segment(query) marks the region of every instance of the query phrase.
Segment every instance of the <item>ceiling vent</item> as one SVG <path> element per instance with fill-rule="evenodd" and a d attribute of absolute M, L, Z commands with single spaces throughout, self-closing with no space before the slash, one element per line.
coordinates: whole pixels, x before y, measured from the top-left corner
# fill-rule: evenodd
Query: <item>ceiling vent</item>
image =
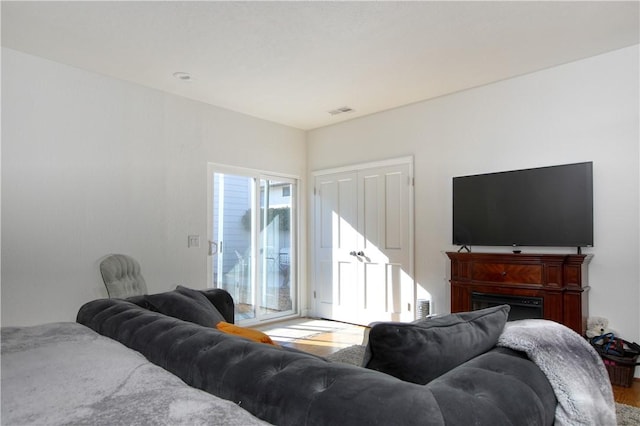
<path fill-rule="evenodd" d="M 350 113 L 354 111 L 354 109 L 350 107 L 346 106 L 343 107 L 328 111 L 329 114 L 333 116 L 344 113 Z"/>
<path fill-rule="evenodd" d="M 172 75 L 176 78 L 183 81 L 188 81 L 192 79 L 192 77 L 189 73 L 185 72 L 176 72 Z"/>

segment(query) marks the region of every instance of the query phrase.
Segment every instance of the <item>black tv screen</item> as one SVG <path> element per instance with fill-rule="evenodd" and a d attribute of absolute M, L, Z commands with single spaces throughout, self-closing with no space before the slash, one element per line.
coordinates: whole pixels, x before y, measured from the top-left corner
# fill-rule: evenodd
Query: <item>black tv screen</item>
<path fill-rule="evenodd" d="M 460 177 L 453 177 L 453 244 L 464 246 L 523 246 L 584 247 L 593 246 L 593 203 L 592 162 L 571 164 Z"/>

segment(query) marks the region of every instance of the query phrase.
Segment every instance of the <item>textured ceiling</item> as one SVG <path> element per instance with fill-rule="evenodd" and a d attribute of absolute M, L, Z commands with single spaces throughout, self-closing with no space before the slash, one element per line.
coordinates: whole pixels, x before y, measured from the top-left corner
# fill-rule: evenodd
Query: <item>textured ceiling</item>
<path fill-rule="evenodd" d="M 2 1 L 2 46 L 17 50 L 297 128 L 311 129 L 566 63 L 639 43 L 639 2 L 627 2 L 474 2 L 170 2 L 18 2 Z M 327 112 L 347 105 L 356 111 L 332 116 Z M 193 77 L 189 82 L 172 77 L 175 71 L 189 72 Z"/>

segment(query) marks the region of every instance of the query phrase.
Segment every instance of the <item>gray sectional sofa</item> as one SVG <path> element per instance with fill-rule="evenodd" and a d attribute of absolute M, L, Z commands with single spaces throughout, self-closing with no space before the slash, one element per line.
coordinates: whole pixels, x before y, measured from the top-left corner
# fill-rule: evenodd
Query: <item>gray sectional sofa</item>
<path fill-rule="evenodd" d="M 454 317 L 454 327 L 465 327 L 458 340 L 444 318 L 441 323 L 444 352 L 438 350 L 437 343 L 422 335 L 410 343 L 431 351 L 432 360 L 419 352 L 397 351 L 396 358 L 384 359 L 383 353 L 394 350 L 393 338 L 413 336 L 411 327 L 388 325 L 372 329 L 372 335 L 379 332 L 386 336 L 384 345 L 369 344 L 365 361 L 367 368 L 338 363 L 298 351 L 254 342 L 221 332 L 215 328 L 216 318 L 233 323 L 233 302 L 228 294 L 221 290 L 198 291 L 181 288 L 173 292 L 124 300 L 102 299 L 86 303 L 78 313 L 76 321 L 142 354 L 152 363 L 165 369 L 193 387 L 234 403 L 258 418 L 275 425 L 552 425 L 557 401 L 549 382 L 539 368 L 522 353 L 495 346 L 493 329 L 500 324 L 505 309 L 493 310 L 476 325 L 477 319 Z M 445 362 L 433 362 L 433 356 L 454 360 Z M 403 360 L 411 360 L 410 368 L 397 365 Z M 407 369 L 427 371 L 419 374 L 407 374 Z M 473 324 L 471 334 L 465 324 Z M 436 371 L 428 367 L 436 364 Z"/>

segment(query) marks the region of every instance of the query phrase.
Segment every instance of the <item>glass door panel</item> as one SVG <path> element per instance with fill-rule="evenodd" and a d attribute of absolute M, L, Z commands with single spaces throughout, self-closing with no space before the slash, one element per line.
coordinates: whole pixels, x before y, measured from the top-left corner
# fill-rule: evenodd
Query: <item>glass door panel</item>
<path fill-rule="evenodd" d="M 235 301 L 236 319 L 239 320 L 255 318 L 255 292 L 252 285 L 252 240 L 253 193 L 254 179 L 250 177 L 219 173 L 214 173 L 213 181 L 213 238 L 211 244 L 211 257 L 214 287 L 221 288 L 229 292 Z"/>
<path fill-rule="evenodd" d="M 259 308 L 261 316 L 272 316 L 293 310 L 293 298 L 291 281 L 292 213 L 292 196 L 293 184 L 276 180 L 260 179 L 260 202 L 261 210 L 259 248 L 260 255 L 259 264 L 259 277 L 261 300 Z"/>

